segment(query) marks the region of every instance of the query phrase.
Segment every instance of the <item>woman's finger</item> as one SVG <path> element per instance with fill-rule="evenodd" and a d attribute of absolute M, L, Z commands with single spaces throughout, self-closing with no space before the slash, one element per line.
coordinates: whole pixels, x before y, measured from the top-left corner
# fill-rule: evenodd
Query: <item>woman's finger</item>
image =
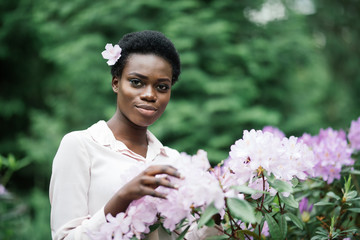
<path fill-rule="evenodd" d="M 169 165 L 155 165 L 148 167 L 145 171 L 144 169 L 144 174 L 150 176 L 154 176 L 158 174 L 165 174 L 179 178 L 182 178 L 181 174 L 177 171 L 177 169 Z"/>
<path fill-rule="evenodd" d="M 153 189 L 154 188 L 146 187 L 142 187 L 141 191 L 141 195 L 143 196 L 147 195 L 159 198 L 166 199 L 166 195 L 158 192 Z"/>
<path fill-rule="evenodd" d="M 143 176 L 140 181 L 142 185 L 152 186 L 150 187 L 155 188 L 159 186 L 162 186 L 175 189 L 178 188 L 166 178 L 164 176 L 164 178 L 149 176 Z"/>

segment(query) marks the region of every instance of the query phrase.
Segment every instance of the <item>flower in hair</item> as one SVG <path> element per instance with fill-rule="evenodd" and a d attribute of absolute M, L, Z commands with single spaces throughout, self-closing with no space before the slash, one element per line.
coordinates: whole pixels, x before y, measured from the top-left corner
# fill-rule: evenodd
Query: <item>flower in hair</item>
<path fill-rule="evenodd" d="M 107 63 L 110 66 L 114 65 L 121 56 L 121 52 L 122 50 L 118 44 L 117 46 L 117 44 L 113 46 L 112 44 L 108 43 L 105 47 L 106 50 L 105 50 L 101 53 L 103 57 L 103 58 L 108 60 Z"/>

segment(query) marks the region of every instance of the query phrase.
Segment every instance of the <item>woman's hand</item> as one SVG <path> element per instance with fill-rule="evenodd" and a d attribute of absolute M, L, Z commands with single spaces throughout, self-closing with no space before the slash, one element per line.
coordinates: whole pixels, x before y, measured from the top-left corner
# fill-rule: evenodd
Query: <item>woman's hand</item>
<path fill-rule="evenodd" d="M 119 213 L 125 211 L 130 203 L 135 200 L 139 199 L 144 196 L 148 195 L 161 198 L 166 198 L 166 196 L 154 190 L 159 186 L 176 189 L 176 187 L 165 177 L 156 177 L 156 175 L 163 174 L 174 177 L 181 178 L 181 176 L 177 169 L 169 165 L 154 165 L 150 166 L 141 173 L 134 178 L 120 189 L 110 200 L 106 205 L 104 209 L 106 216 L 109 212 L 114 216 Z"/>

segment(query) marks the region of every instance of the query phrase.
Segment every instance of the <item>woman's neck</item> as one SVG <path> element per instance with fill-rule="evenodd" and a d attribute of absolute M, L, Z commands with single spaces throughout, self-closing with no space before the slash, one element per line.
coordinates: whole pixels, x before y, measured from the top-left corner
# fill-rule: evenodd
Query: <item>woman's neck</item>
<path fill-rule="evenodd" d="M 123 115 L 116 112 L 112 118 L 108 120 L 107 124 L 113 133 L 116 139 L 123 142 L 129 149 L 138 154 L 146 158 L 147 147 L 148 143 L 147 138 L 147 127 L 140 127 L 134 124 L 130 121 Z"/>

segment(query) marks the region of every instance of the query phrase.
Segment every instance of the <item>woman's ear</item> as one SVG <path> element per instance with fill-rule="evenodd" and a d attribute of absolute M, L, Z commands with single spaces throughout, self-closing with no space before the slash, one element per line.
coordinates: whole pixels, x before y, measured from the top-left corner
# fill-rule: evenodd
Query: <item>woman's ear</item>
<path fill-rule="evenodd" d="M 119 79 L 117 77 L 113 77 L 112 80 L 112 88 L 114 93 L 117 93 L 119 88 Z"/>

